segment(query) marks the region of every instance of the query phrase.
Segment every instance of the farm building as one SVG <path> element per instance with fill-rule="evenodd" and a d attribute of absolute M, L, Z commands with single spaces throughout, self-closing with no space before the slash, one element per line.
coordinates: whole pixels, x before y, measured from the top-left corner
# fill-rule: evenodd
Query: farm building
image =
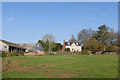
<path fill-rule="evenodd" d="M 82 49 L 82 43 L 79 42 L 81 41 L 77 42 L 65 42 L 65 41 L 64 39 L 63 48 L 62 46 L 62 51 L 63 51 L 67 48 L 69 48 L 71 52 L 80 52 Z"/>
<path fill-rule="evenodd" d="M 37 52 L 42 51 L 44 50 L 44 49 L 41 43 L 37 42 L 39 43 L 12 43 L 4 40 L 0 40 L 0 51 L 10 51 L 11 52 L 15 50 L 19 51 L 22 50 L 25 52 L 32 51 L 39 51 Z"/>
<path fill-rule="evenodd" d="M 20 51 L 21 50 L 25 51 L 27 49 L 25 48 L 24 48 L 14 43 L 9 42 L 4 40 L 0 40 L 0 51 L 8 51 L 12 52 L 14 50 Z"/>
<path fill-rule="evenodd" d="M 39 51 L 37 52 L 45 50 L 44 49 L 44 48 L 41 43 L 37 42 L 38 43 L 15 43 L 18 45 L 24 48 L 26 48 L 26 52 L 31 51 Z"/>

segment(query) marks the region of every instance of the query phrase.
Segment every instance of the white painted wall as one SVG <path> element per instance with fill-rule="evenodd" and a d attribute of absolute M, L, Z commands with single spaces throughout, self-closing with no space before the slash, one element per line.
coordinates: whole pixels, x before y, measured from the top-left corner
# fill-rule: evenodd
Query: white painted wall
<path fill-rule="evenodd" d="M 65 48 L 71 48 L 71 46 L 65 46 Z"/>
<path fill-rule="evenodd" d="M 70 50 L 71 52 L 75 50 L 75 51 L 79 50 L 77 51 L 82 51 L 82 46 L 76 46 L 74 42 L 71 46 L 65 46 L 65 48 L 70 48 Z M 72 51 L 72 49 L 73 49 L 73 50 Z"/>
<path fill-rule="evenodd" d="M 1 41 L 0 42 L 0 51 L 9 51 L 9 45 L 6 44 Z"/>

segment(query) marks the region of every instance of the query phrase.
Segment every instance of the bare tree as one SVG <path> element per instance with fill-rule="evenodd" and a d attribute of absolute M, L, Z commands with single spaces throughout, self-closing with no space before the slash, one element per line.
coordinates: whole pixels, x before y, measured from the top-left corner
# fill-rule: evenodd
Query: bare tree
<path fill-rule="evenodd" d="M 45 34 L 42 39 L 42 40 L 46 42 L 48 39 L 49 43 L 49 55 L 50 53 L 50 44 L 55 41 L 55 36 L 51 34 Z"/>
<path fill-rule="evenodd" d="M 77 36 L 78 40 L 81 40 L 79 41 L 83 42 L 87 40 L 92 39 L 92 35 L 96 33 L 97 32 L 91 29 L 84 29 L 80 31 Z"/>
<path fill-rule="evenodd" d="M 113 29 L 110 29 L 109 34 L 110 35 L 108 40 L 113 41 L 111 42 L 115 42 L 118 38 L 118 33 L 115 33 Z"/>
<path fill-rule="evenodd" d="M 76 42 L 77 41 L 74 35 L 72 35 L 71 39 L 68 41 L 72 42 Z"/>

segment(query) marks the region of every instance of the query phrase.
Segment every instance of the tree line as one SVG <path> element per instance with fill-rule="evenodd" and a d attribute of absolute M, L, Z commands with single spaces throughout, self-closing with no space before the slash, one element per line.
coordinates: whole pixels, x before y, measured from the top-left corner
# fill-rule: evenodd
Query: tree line
<path fill-rule="evenodd" d="M 80 31 L 77 35 L 77 40 L 73 34 L 71 38 L 72 39 L 68 40 L 72 42 L 79 41 L 80 39 L 81 43 L 83 43 L 83 50 L 86 50 L 94 52 L 102 51 L 111 52 L 117 52 L 120 46 L 119 45 L 118 40 L 119 36 L 118 38 L 118 32 L 114 32 L 114 30 L 109 27 L 105 26 L 107 25 L 103 25 L 97 28 L 99 29 L 97 31 L 90 29 L 84 29 Z"/>
<path fill-rule="evenodd" d="M 100 25 L 96 31 L 91 29 L 83 29 L 79 32 L 77 34 L 77 40 L 73 34 L 69 41 L 71 42 L 75 42 L 80 40 L 81 43 L 83 43 L 82 50 L 83 51 L 99 52 L 100 51 L 115 52 L 117 52 L 120 47 L 119 45 L 118 38 L 118 32 L 114 32 L 114 30 L 109 27 L 105 26 L 107 25 L 102 25 L 101 27 Z M 39 40 L 39 42 L 43 45 L 44 49 L 45 52 L 49 52 L 50 54 L 50 51 L 57 51 L 62 49 L 62 44 L 60 43 L 55 43 L 55 36 L 52 34 L 45 34 L 42 39 L 43 40 Z"/>

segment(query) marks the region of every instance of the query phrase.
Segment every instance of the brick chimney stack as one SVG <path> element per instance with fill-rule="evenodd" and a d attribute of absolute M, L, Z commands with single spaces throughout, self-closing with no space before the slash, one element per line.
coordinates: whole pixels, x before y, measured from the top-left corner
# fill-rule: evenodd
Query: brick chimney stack
<path fill-rule="evenodd" d="M 65 40 L 62 41 L 65 43 Z"/>
<path fill-rule="evenodd" d="M 62 53 L 65 49 L 65 40 L 63 40 L 64 44 L 63 42 Z"/>

